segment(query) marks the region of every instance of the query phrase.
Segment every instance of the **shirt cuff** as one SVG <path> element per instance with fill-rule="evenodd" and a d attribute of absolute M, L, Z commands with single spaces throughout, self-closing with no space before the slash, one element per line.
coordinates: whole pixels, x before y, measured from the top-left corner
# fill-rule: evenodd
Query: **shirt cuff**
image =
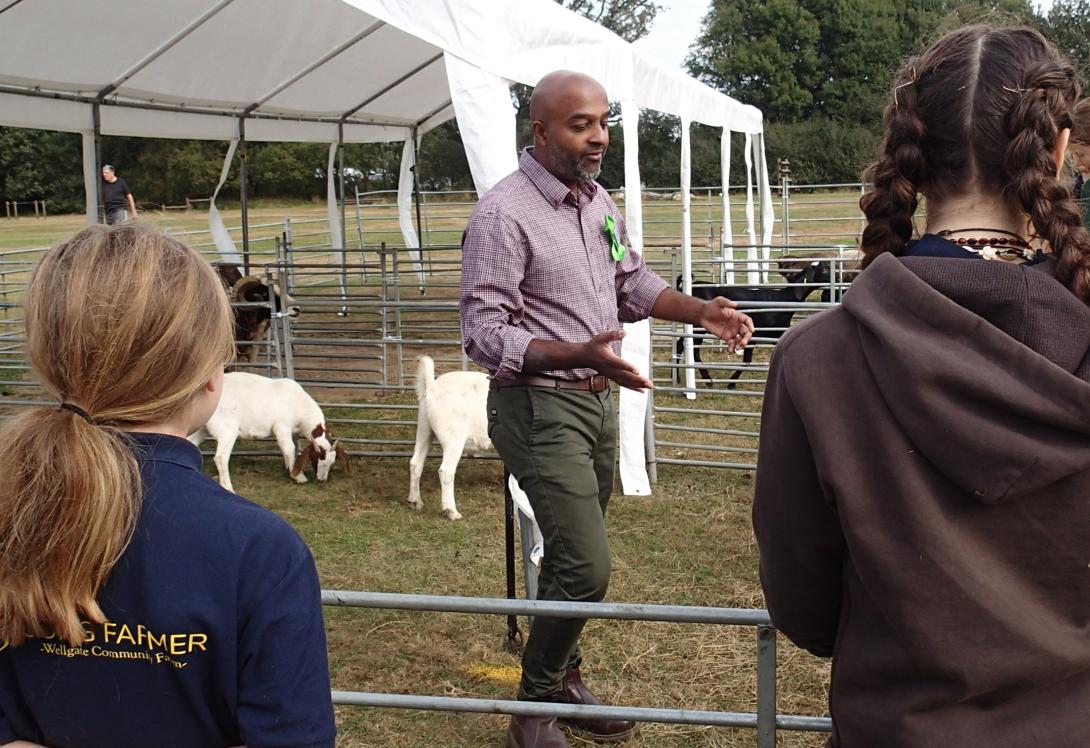
<path fill-rule="evenodd" d="M 495 379 L 505 379 L 519 376 L 523 370 L 525 354 L 530 344 L 534 339 L 533 335 L 527 331 L 519 328 L 509 328 L 504 338 L 503 352 L 499 367 L 495 373 Z"/>
<path fill-rule="evenodd" d="M 621 322 L 635 322 L 649 317 L 654 304 L 661 293 L 671 286 L 655 272 L 648 270 L 639 279 L 632 288 L 619 311 Z"/>

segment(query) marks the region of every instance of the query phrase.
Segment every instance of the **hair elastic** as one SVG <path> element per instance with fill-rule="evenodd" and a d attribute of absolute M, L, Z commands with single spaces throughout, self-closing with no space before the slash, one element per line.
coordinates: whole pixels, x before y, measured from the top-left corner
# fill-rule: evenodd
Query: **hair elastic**
<path fill-rule="evenodd" d="M 67 410 L 76 414 L 92 425 L 96 425 L 95 420 L 83 409 L 79 406 L 68 402 L 61 402 L 59 406 L 59 410 Z"/>

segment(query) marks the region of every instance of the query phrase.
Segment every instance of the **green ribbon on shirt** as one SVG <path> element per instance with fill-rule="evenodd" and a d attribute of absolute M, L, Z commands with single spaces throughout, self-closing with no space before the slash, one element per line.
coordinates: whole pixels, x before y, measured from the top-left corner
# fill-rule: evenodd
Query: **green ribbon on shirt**
<path fill-rule="evenodd" d="M 611 255 L 614 261 L 620 261 L 624 258 L 626 251 L 624 244 L 620 240 L 617 233 L 615 220 L 613 215 L 606 213 L 604 223 L 605 230 L 610 239 L 611 245 Z"/>

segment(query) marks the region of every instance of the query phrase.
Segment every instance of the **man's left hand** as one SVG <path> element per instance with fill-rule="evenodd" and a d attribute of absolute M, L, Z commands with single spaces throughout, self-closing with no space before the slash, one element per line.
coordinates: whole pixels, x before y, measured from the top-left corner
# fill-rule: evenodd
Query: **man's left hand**
<path fill-rule="evenodd" d="M 749 316 L 736 310 L 736 303 L 723 297 L 717 297 L 704 303 L 700 312 L 699 323 L 701 327 L 723 340 L 726 344 L 730 353 L 742 349 L 748 343 L 754 332 L 754 323 Z"/>

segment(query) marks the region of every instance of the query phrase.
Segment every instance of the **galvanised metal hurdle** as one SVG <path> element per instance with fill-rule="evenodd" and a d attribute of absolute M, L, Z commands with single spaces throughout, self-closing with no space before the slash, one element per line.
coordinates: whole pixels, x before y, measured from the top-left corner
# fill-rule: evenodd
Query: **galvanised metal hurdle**
<path fill-rule="evenodd" d="M 831 718 L 778 714 L 776 707 L 776 633 L 765 610 L 751 609 L 599 602 L 595 603 L 398 594 L 393 593 L 322 590 L 322 602 L 327 606 L 498 615 L 522 615 L 744 626 L 754 626 L 757 633 L 757 712 L 735 712 L 633 707 L 573 705 L 522 701 L 349 691 L 333 691 L 333 703 L 369 707 L 494 714 L 551 716 L 561 718 L 606 718 L 639 721 L 756 729 L 757 748 L 775 748 L 777 730 L 831 732 Z"/>

